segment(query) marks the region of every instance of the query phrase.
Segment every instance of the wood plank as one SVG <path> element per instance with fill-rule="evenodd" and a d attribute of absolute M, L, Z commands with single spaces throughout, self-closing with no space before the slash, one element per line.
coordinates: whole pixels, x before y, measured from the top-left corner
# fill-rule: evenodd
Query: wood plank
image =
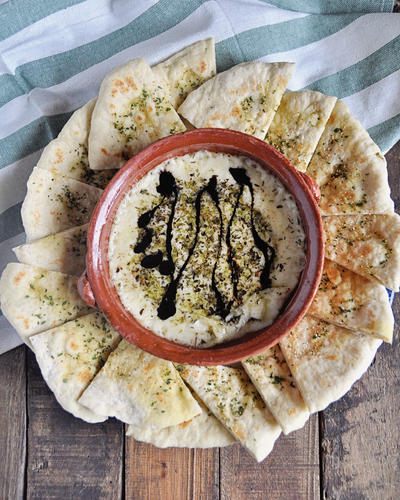
<path fill-rule="evenodd" d="M 70 500 L 75 498 L 103 500 L 122 499 L 124 425 L 112 419 L 101 424 L 88 424 L 66 412 L 59 405 L 43 379 L 33 354 L 29 352 L 28 361 L 28 416 L 29 420 L 28 433 L 27 490 L 28 500 L 66 499 Z"/>
<path fill-rule="evenodd" d="M 138 442 L 127 436 L 126 441 L 125 472 L 125 499 L 136 500 L 215 500 L 219 499 L 219 449 L 182 449 L 174 448 L 160 449 L 148 444 Z"/>
<path fill-rule="evenodd" d="M 282 435 L 277 441 L 273 450 L 265 460 L 259 464 L 238 444 L 221 450 L 221 500 L 293 500 L 315 500 L 320 499 L 319 468 L 318 415 L 312 415 L 305 427 L 286 436 Z"/>
<path fill-rule="evenodd" d="M 400 405 L 399 362 L 400 356 L 399 327 L 395 326 L 393 345 L 383 345 L 379 350 L 375 361 L 366 374 L 357 382 L 346 396 L 326 409 L 322 418 L 322 459 L 323 481 L 322 487 L 324 499 L 331 500 L 339 498 L 343 500 L 361 499 L 375 499 L 386 500 L 399 498 L 400 484 L 400 432 L 399 421 Z M 400 141 L 386 156 L 388 162 L 389 178 L 396 207 L 400 209 Z M 396 294 L 393 307 L 396 323 L 400 322 L 400 295 Z"/>
<path fill-rule="evenodd" d="M 0 437 L 0 455 L 2 464 L 0 468 L 0 499 L 23 500 L 24 490 L 26 447 L 26 359 L 25 346 L 20 346 L 0 356 Z"/>

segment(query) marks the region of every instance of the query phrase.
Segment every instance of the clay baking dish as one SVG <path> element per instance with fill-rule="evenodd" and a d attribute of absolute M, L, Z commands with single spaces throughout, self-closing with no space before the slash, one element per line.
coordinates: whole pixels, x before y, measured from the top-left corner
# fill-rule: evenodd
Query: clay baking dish
<path fill-rule="evenodd" d="M 239 132 L 221 129 L 200 129 L 189 131 L 162 139 L 152 144 L 128 161 L 112 180 L 103 193 L 92 215 L 88 232 L 87 268 L 79 281 L 78 288 L 81 295 L 88 304 L 101 310 L 110 324 L 126 339 L 142 349 L 156 356 L 179 363 L 202 365 L 230 364 L 257 354 L 275 345 L 294 328 L 307 311 L 317 290 L 321 278 L 324 258 L 324 236 L 322 222 L 317 202 L 319 189 L 309 177 L 297 171 L 289 161 L 275 149 L 263 141 Z M 280 179 L 295 199 L 302 217 L 307 238 L 307 251 L 305 267 L 297 288 L 285 309 L 272 325 L 262 330 L 248 334 L 242 338 L 209 348 L 203 349 L 185 346 L 160 337 L 144 327 L 125 309 L 110 278 L 108 262 L 108 244 L 112 223 L 118 207 L 124 197 L 136 182 L 155 166 L 170 158 L 199 151 L 205 150 L 249 157 Z"/>

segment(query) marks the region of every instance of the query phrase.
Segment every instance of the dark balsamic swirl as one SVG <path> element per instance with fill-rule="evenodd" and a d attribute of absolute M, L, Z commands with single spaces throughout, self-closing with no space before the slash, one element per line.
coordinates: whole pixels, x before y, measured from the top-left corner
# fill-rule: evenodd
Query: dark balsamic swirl
<path fill-rule="evenodd" d="M 134 246 L 134 253 L 142 253 L 150 246 L 153 236 L 153 231 L 146 227 L 151 221 L 158 209 L 164 202 L 165 198 L 172 198 L 171 211 L 167 225 L 166 251 L 167 255 L 165 261 L 161 250 L 154 255 L 147 255 L 142 259 L 141 264 L 144 268 L 155 268 L 159 266 L 160 273 L 164 275 L 172 275 L 175 269 L 172 257 L 172 248 L 171 244 L 172 236 L 172 227 L 178 195 L 178 190 L 174 176 L 169 172 L 164 171 L 160 173 L 159 184 L 156 189 L 163 197 L 160 203 L 150 210 L 142 214 L 138 220 L 138 227 L 145 230 L 145 233 L 141 240 Z"/>
<path fill-rule="evenodd" d="M 177 289 L 181 278 L 193 254 L 197 244 L 200 227 L 201 203 L 201 199 L 204 193 L 209 193 L 214 202 L 215 202 L 219 212 L 220 218 L 220 231 L 218 255 L 219 255 L 221 246 L 222 220 L 222 214 L 219 205 L 218 194 L 216 188 L 216 178 L 214 175 L 207 185 L 201 188 L 197 194 L 195 203 L 196 215 L 196 231 L 194 241 L 189 251 L 186 259 L 175 278 L 171 277 L 171 281 L 161 301 L 157 311 L 160 319 L 167 319 L 176 313 L 176 305 L 175 305 Z M 226 309 L 220 293 L 215 284 L 215 271 L 218 260 L 217 258 L 213 271 L 213 290 L 216 295 L 217 301 L 217 307 L 220 311 L 220 313 L 225 313 Z"/>
<path fill-rule="evenodd" d="M 251 222 L 252 234 L 255 244 L 263 254 L 265 260 L 265 264 L 262 272 L 260 278 L 261 289 L 265 289 L 271 286 L 270 272 L 273 261 L 275 257 L 275 249 L 260 237 L 255 227 L 254 220 L 254 190 L 251 181 L 244 168 L 230 168 L 230 173 L 235 180 L 241 187 L 235 206 L 234 212 L 229 224 L 227 236 L 227 243 L 230 254 L 231 254 L 231 247 L 228 233 L 230 238 L 230 229 L 234 216 L 245 186 L 249 188 L 251 195 Z M 231 256 L 232 266 L 232 282 L 237 289 L 238 273 L 238 266 L 234 261 L 233 256 Z"/>
<path fill-rule="evenodd" d="M 167 224 L 166 239 L 166 260 L 160 250 L 154 254 L 145 255 L 140 264 L 147 269 L 159 267 L 160 273 L 170 277 L 170 282 L 160 302 L 157 312 L 160 319 L 165 320 L 175 315 L 176 311 L 176 297 L 179 283 L 196 247 L 200 230 L 201 204 L 201 199 L 204 194 L 208 193 L 215 205 L 219 215 L 219 238 L 216 258 L 213 268 L 211 286 L 216 299 L 216 305 L 215 314 L 225 319 L 230 311 L 233 301 L 225 302 L 216 282 L 216 272 L 222 248 L 223 226 L 223 218 L 218 193 L 216 176 L 211 177 L 207 185 L 203 186 L 197 193 L 195 202 L 196 216 L 196 228 L 195 237 L 186 259 L 174 278 L 175 267 L 172 257 L 172 234 L 173 222 L 179 191 L 174 177 L 171 173 L 164 171 L 160 173 L 160 179 L 157 190 L 163 197 L 159 204 L 139 217 L 138 222 L 139 228 L 144 229 L 145 233 L 141 239 L 134 248 L 135 253 L 142 253 L 151 245 L 153 234 L 152 230 L 147 227 L 159 208 L 164 202 L 166 198 L 170 199 L 171 211 Z M 271 265 L 275 257 L 275 249 L 261 238 L 255 227 L 254 220 L 254 192 L 252 184 L 244 168 L 231 168 L 230 172 L 233 177 L 240 187 L 233 212 L 227 228 L 226 243 L 228 250 L 228 262 L 231 272 L 231 279 L 234 292 L 234 297 L 237 301 L 238 282 L 240 271 L 240 267 L 235 258 L 231 243 L 231 229 L 245 185 L 250 189 L 251 197 L 251 211 L 250 218 L 253 238 L 255 244 L 264 255 L 265 263 L 260 279 L 261 288 L 265 289 L 271 285 L 270 274 Z"/>

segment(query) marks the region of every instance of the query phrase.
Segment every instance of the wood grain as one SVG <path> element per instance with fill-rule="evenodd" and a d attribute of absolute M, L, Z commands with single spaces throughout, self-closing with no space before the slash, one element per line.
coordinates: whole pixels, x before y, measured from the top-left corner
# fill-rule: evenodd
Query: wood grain
<path fill-rule="evenodd" d="M 169 500 L 173 499 L 198 500 L 219 500 L 219 449 L 179 449 L 175 448 L 159 449 L 151 445 L 138 442 L 127 436 L 126 441 L 125 472 L 125 498 L 135 500 Z"/>
<path fill-rule="evenodd" d="M 56 401 L 43 379 L 33 354 L 28 354 L 28 412 L 29 424 L 28 429 L 27 496 L 29 500 L 54 500 L 82 498 L 89 500 L 118 500 L 122 498 L 124 425 L 113 419 L 100 424 L 88 424 L 64 411 Z"/>
<path fill-rule="evenodd" d="M 251 456 L 238 444 L 221 450 L 221 500 L 280 500 L 316 500 L 320 498 L 319 474 L 318 415 L 312 415 L 304 428 L 292 433 L 287 436 L 281 435 L 270 455 L 261 463 L 257 464 Z"/>
<path fill-rule="evenodd" d="M 0 499 L 9 499 L 18 500 L 23 499 L 26 450 L 26 391 L 25 346 L 20 346 L 0 356 L 0 455 L 1 459 L 0 476 Z"/>
<path fill-rule="evenodd" d="M 399 451 L 400 433 L 399 421 L 400 403 L 400 385 L 398 375 L 398 360 L 400 356 L 400 350 L 397 341 L 394 346 L 384 345 L 378 352 L 376 360 L 369 370 L 353 387 L 350 393 L 325 411 L 323 417 L 323 491 L 325 500 L 379 499 L 384 500 L 398 500 L 400 490 L 400 455 Z"/>

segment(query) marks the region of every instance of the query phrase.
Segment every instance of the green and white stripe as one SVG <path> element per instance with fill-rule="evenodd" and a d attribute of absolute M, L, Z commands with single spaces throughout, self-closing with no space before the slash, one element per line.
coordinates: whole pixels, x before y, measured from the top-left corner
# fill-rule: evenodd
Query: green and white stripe
<path fill-rule="evenodd" d="M 0 274 L 8 262 L 15 259 L 11 249 L 25 240 L 19 211 L 26 192 L 26 182 L 43 149 L 49 141 L 57 135 L 74 110 L 80 107 L 97 94 L 102 80 L 114 67 L 136 57 L 143 57 L 153 65 L 195 41 L 212 37 L 216 40 L 217 67 L 220 72 L 242 61 L 293 61 L 298 64 L 289 86 L 292 90 L 309 88 L 342 98 L 385 152 L 400 138 L 400 16 L 392 13 L 393 0 L 337 0 L 329 2 L 310 0 L 207 0 L 114 0 L 43 0 L 31 6 L 24 0 L 0 2 L 0 198 Z M 4 317 L 0 316 L 0 353 L 19 343 Z"/>

